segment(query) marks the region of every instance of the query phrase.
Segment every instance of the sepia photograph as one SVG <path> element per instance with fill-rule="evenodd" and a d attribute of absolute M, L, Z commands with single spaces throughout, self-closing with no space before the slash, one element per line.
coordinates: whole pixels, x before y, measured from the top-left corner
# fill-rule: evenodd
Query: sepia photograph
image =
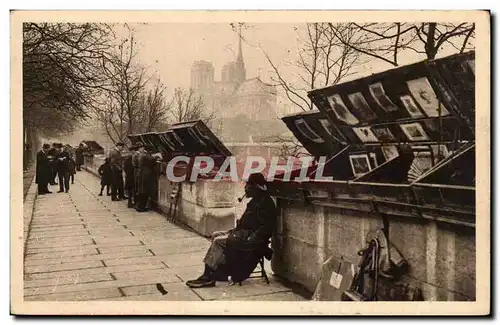
<path fill-rule="evenodd" d="M 12 11 L 11 16 L 11 253 L 11 313 L 17 315 L 254 315 L 486 315 L 490 312 L 490 184 L 490 13 L 486 11 L 292 11 Z M 458 68 L 474 88 L 464 87 L 453 77 Z M 413 145 L 426 146 L 425 152 Z"/>
<path fill-rule="evenodd" d="M 427 78 L 423 78 L 419 79 L 413 80 L 407 82 L 409 89 L 413 96 L 422 108 L 428 117 L 445 116 L 449 114 L 449 113 L 442 101 L 438 99 L 432 87 Z"/>

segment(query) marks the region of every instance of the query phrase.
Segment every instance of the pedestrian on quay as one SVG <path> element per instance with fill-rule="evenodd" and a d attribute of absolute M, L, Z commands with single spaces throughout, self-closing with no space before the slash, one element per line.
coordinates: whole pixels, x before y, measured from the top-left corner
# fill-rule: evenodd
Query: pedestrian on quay
<path fill-rule="evenodd" d="M 58 193 L 66 192 L 67 194 L 69 191 L 69 187 L 70 167 L 69 163 L 70 157 L 67 147 L 63 146 L 62 143 L 58 143 L 56 147 L 58 150 L 57 158 L 57 162 L 56 166 L 59 183 L 59 189 Z"/>
<path fill-rule="evenodd" d="M 69 177 L 71 181 L 71 184 L 74 184 L 74 179 L 76 172 L 76 163 L 73 157 L 73 155 L 70 151 L 69 156 L 68 165 Z"/>
<path fill-rule="evenodd" d="M 122 156 L 122 151 L 124 147 L 124 142 L 117 142 L 114 149 L 111 150 L 109 154 L 110 162 L 112 170 L 113 177 L 112 178 L 112 184 L 111 189 L 112 193 L 112 201 L 118 201 L 128 199 L 124 194 L 123 168 L 122 163 L 123 165 Z"/>
<path fill-rule="evenodd" d="M 133 198 L 134 206 L 136 206 L 138 201 L 138 187 L 140 180 L 140 170 L 139 165 L 141 157 L 144 153 L 144 146 L 142 142 L 138 142 L 134 144 L 136 149 L 132 156 L 132 164 L 134 176 Z"/>
<path fill-rule="evenodd" d="M 84 144 L 82 143 L 80 143 L 78 147 L 78 148 L 75 149 L 75 159 L 76 171 L 81 171 L 81 166 L 84 165 L 84 156 L 83 154 L 85 150 Z"/>
<path fill-rule="evenodd" d="M 109 158 L 105 158 L 105 162 L 98 168 L 98 174 L 100 175 L 101 179 L 101 189 L 99 194 L 97 195 L 101 196 L 103 195 L 103 191 L 106 186 L 106 190 L 107 196 L 111 196 L 111 190 L 112 178 L 113 176 Z"/>
<path fill-rule="evenodd" d="M 129 147 L 130 153 L 125 156 L 123 164 L 123 169 L 125 173 L 125 189 L 127 193 L 128 201 L 127 207 L 129 208 L 133 208 L 134 206 L 133 198 L 134 194 L 133 192 L 134 186 L 134 169 L 132 163 L 132 157 L 136 150 L 136 145 L 132 145 Z"/>
<path fill-rule="evenodd" d="M 38 194 L 41 195 L 45 194 L 52 193 L 48 188 L 48 185 L 51 179 L 52 173 L 50 162 L 48 158 L 48 152 L 50 149 L 50 144 L 44 144 L 41 150 L 37 153 L 36 160 L 36 175 L 35 180 L 38 186 Z"/>
<path fill-rule="evenodd" d="M 57 175 L 57 159 L 58 151 L 57 147 L 58 145 L 57 143 L 53 143 L 51 148 L 48 151 L 47 156 L 49 161 L 51 173 L 51 177 L 49 179 L 49 184 L 52 185 L 59 185 L 56 181 Z"/>
<path fill-rule="evenodd" d="M 140 173 L 138 188 L 138 201 L 136 205 L 136 211 L 141 212 L 149 211 L 147 207 L 149 202 L 153 198 L 154 192 L 154 186 L 151 185 L 157 181 L 156 176 L 156 166 L 158 159 L 152 156 L 153 147 L 149 145 L 144 145 L 144 152 L 140 155 L 139 164 L 139 175 Z"/>

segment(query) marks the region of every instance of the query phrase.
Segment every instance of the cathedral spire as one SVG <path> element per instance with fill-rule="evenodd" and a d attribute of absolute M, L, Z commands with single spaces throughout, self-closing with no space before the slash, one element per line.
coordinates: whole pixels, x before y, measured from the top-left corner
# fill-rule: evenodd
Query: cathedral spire
<path fill-rule="evenodd" d="M 246 72 L 242 51 L 242 39 L 241 26 L 239 26 L 238 36 L 239 40 L 238 53 L 236 62 L 237 70 L 236 77 L 237 75 L 238 82 L 242 82 L 246 80 Z"/>

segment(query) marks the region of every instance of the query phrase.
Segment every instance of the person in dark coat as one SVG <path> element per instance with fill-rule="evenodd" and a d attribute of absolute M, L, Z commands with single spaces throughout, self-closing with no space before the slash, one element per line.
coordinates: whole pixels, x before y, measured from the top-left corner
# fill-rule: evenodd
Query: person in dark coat
<path fill-rule="evenodd" d="M 112 177 L 113 177 L 112 173 L 112 169 L 110 164 L 110 160 L 109 158 L 105 158 L 105 162 L 98 168 L 98 174 L 100 175 L 101 179 L 101 189 L 99 195 L 100 196 L 104 195 L 103 194 L 104 187 L 106 187 L 106 190 L 107 196 L 111 196 L 111 191 Z"/>
<path fill-rule="evenodd" d="M 73 155 L 70 151 L 69 155 L 68 166 L 69 173 L 69 177 L 71 181 L 71 184 L 74 184 L 74 177 L 76 173 L 76 163 L 73 157 Z"/>
<path fill-rule="evenodd" d="M 69 191 L 69 186 L 70 166 L 69 159 L 70 161 L 70 156 L 66 146 L 65 148 L 62 144 L 58 144 L 56 148 L 58 148 L 58 153 L 56 157 L 56 166 L 59 183 L 59 189 L 58 193 L 66 192 L 67 194 Z"/>
<path fill-rule="evenodd" d="M 38 186 L 38 194 L 41 195 L 45 194 L 52 193 L 48 188 L 48 185 L 51 179 L 52 175 L 52 171 L 49 159 L 48 158 L 48 152 L 50 148 L 50 144 L 44 144 L 41 150 L 37 153 L 36 160 L 36 176 L 35 180 Z"/>
<path fill-rule="evenodd" d="M 137 146 L 133 145 L 129 148 L 131 152 L 124 159 L 123 165 L 123 169 L 125 173 L 125 190 L 127 191 L 128 201 L 128 205 L 126 205 L 130 208 L 134 207 L 133 196 L 134 198 L 134 169 L 132 163 L 132 157 L 134 152 L 135 154 L 136 147 Z"/>
<path fill-rule="evenodd" d="M 263 256 L 269 257 L 272 252 L 268 246 L 271 236 L 275 230 L 277 219 L 277 210 L 273 200 L 268 193 L 264 176 L 260 173 L 250 175 L 245 188 L 245 195 L 251 198 L 243 215 L 237 222 L 236 228 L 226 231 L 220 231 L 212 234 L 212 243 L 204 258 L 205 270 L 199 278 L 187 281 L 186 285 L 193 288 L 210 287 L 215 286 L 216 281 L 227 281 L 230 276 L 233 282 L 240 282 L 248 278 L 255 268 L 259 260 Z"/>
<path fill-rule="evenodd" d="M 140 177 L 140 170 L 139 165 L 141 157 L 144 153 L 144 146 L 142 142 L 137 142 L 136 144 L 135 142 L 136 151 L 133 153 L 131 161 L 133 169 L 134 175 L 133 199 L 134 205 L 136 205 L 138 201 L 138 188 Z"/>
<path fill-rule="evenodd" d="M 85 150 L 83 143 L 80 143 L 78 147 L 75 151 L 75 159 L 76 171 L 81 171 L 81 166 L 84 165 L 84 154 L 83 154 Z"/>
<path fill-rule="evenodd" d="M 113 174 L 111 190 L 112 190 L 112 201 L 118 201 L 123 200 L 128 198 L 124 194 L 123 168 L 122 154 L 121 153 L 124 146 L 124 142 L 117 142 L 115 148 L 110 151 L 109 156 L 110 160 L 110 164 L 112 168 Z"/>
<path fill-rule="evenodd" d="M 58 151 L 57 146 L 58 148 L 58 143 L 53 143 L 52 146 L 53 147 L 48 150 L 48 155 L 47 155 L 49 162 L 51 170 L 51 176 L 49 180 L 49 184 L 51 185 L 55 185 L 59 184 L 55 181 L 57 177 L 57 159 Z"/>
<path fill-rule="evenodd" d="M 139 212 L 144 212 L 148 210 L 147 207 L 149 200 L 154 196 L 153 192 L 155 188 L 152 183 L 157 182 L 156 173 L 156 166 L 158 159 L 151 155 L 152 147 L 148 145 L 145 145 L 143 154 L 140 155 L 139 162 L 139 173 L 138 196 L 138 200 L 136 204 L 136 210 Z"/>

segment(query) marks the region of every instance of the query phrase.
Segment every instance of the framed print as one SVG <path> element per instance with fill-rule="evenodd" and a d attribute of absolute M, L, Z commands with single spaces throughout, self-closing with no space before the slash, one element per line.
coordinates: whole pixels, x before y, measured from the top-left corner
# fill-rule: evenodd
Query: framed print
<path fill-rule="evenodd" d="M 358 124 L 359 120 L 349 111 L 338 94 L 335 94 L 335 95 L 328 97 L 328 101 L 334 113 L 338 119 L 343 121 L 347 124 L 352 125 Z"/>
<path fill-rule="evenodd" d="M 376 156 L 376 154 L 372 152 L 373 153 L 369 153 L 370 163 L 371 167 L 374 168 L 378 167 L 378 162 Z"/>
<path fill-rule="evenodd" d="M 355 155 L 351 155 L 350 158 L 351 165 L 354 177 L 358 177 L 369 172 L 372 169 L 370 163 L 369 159 L 367 154 L 359 154 Z"/>
<path fill-rule="evenodd" d="M 296 121 L 295 119 L 295 124 L 298 129 L 302 134 L 303 136 L 316 143 L 323 143 L 324 139 L 319 136 L 306 122 L 304 119 L 297 119 Z"/>
<path fill-rule="evenodd" d="M 358 92 L 357 93 L 353 93 L 348 95 L 348 97 L 354 108 L 362 118 L 363 120 L 367 121 L 375 119 L 377 117 L 369 105 L 366 101 L 362 93 Z"/>
<path fill-rule="evenodd" d="M 410 166 L 408 173 L 408 180 L 410 183 L 415 181 L 426 172 L 434 166 L 432 161 L 430 152 L 422 152 L 416 152 L 412 163 Z"/>
<path fill-rule="evenodd" d="M 434 160 L 434 164 L 438 164 L 437 163 L 450 155 L 450 153 L 446 145 L 432 145 L 430 146 L 433 154 Z"/>
<path fill-rule="evenodd" d="M 399 154 L 398 150 L 396 146 L 381 146 L 381 150 L 387 162 L 399 156 Z"/>
<path fill-rule="evenodd" d="M 412 80 L 407 82 L 408 87 L 413 96 L 428 117 L 436 117 L 440 115 L 443 116 L 449 115 L 448 111 L 437 97 L 431 85 L 426 77 L 418 79 Z M 441 114 L 439 114 L 439 109 L 441 110 Z"/>
<path fill-rule="evenodd" d="M 424 115 L 417 106 L 413 99 L 410 95 L 405 95 L 400 97 L 401 101 L 403 105 L 411 116 L 416 118 L 423 117 L 424 117 Z"/>
<path fill-rule="evenodd" d="M 379 106 L 387 112 L 391 112 L 399 110 L 398 109 L 398 108 L 390 99 L 386 94 L 382 84 L 381 82 L 370 85 L 369 88 L 370 92 L 372 96 Z"/>
<path fill-rule="evenodd" d="M 382 142 L 387 142 L 396 141 L 396 138 L 392 133 L 389 128 L 373 128 L 372 130 L 376 137 Z"/>
<path fill-rule="evenodd" d="M 379 140 L 375 135 L 371 129 L 370 127 L 359 127 L 357 128 L 353 128 L 353 130 L 357 136 L 363 143 L 370 142 L 379 142 Z"/>
<path fill-rule="evenodd" d="M 332 129 L 331 131 L 332 125 L 329 120 L 325 119 L 319 119 L 319 121 L 320 123 L 329 135 L 333 136 Z"/>
<path fill-rule="evenodd" d="M 425 132 L 421 124 L 419 123 L 411 123 L 409 124 L 401 124 L 400 126 L 402 130 L 410 141 L 424 141 L 429 140 L 429 138 Z"/>

